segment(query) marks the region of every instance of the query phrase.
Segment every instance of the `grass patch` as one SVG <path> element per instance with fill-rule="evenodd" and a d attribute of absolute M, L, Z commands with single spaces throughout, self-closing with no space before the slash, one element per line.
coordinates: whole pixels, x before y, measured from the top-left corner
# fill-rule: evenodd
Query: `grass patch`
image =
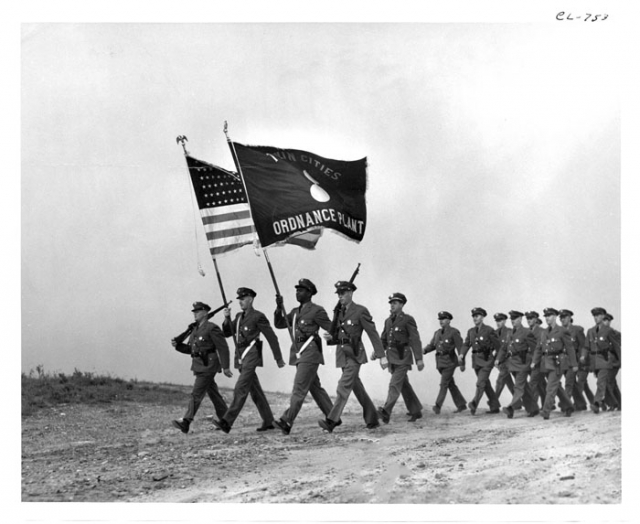
<path fill-rule="evenodd" d="M 76 370 L 71 374 L 45 372 L 44 367 L 40 365 L 28 373 L 21 373 L 22 416 L 32 415 L 36 410 L 62 404 L 95 404 L 128 401 L 156 403 L 164 403 L 185 402 L 185 392 L 177 387 L 123 379 Z"/>

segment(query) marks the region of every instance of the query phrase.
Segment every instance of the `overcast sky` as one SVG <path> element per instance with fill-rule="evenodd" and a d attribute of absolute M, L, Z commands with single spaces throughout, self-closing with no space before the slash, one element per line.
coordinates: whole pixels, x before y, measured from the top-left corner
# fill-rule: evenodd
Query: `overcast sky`
<path fill-rule="evenodd" d="M 448 309 L 463 334 L 471 325 L 470 310 L 478 305 L 491 313 L 552 307 L 573 309 L 577 325 L 590 326 L 592 306 L 606 307 L 620 328 L 620 75 L 615 33 L 605 25 L 572 28 L 551 24 L 420 24 L 92 24 L 23 25 L 22 37 L 22 371 L 41 365 L 48 371 L 88 371 L 144 380 L 191 383 L 188 358 L 172 350 L 169 341 L 192 321 L 191 303 L 199 299 L 217 307 L 221 299 L 177 135 L 188 136 L 187 149 L 197 158 L 234 170 L 222 129 L 227 119 L 231 138 L 242 143 L 304 149 L 325 157 L 347 160 L 368 157 L 368 222 L 365 238 L 359 245 L 326 231 L 314 252 L 291 246 L 270 249 L 270 257 L 288 309 L 296 305 L 293 286 L 300 277 L 310 278 L 320 290 L 314 300 L 330 311 L 336 300 L 333 283 L 348 278 L 358 262 L 362 263 L 354 300 L 369 307 L 379 328 L 388 314 L 387 296 L 398 290 L 409 297 L 405 310 L 416 317 L 424 345 L 438 326 L 436 312 Z M 218 260 L 227 295 L 235 299 L 235 288 L 247 285 L 258 292 L 254 307 L 272 316 L 275 292 L 263 257 L 247 247 Z M 426 371 L 410 375 L 425 406 L 433 402 L 439 377 L 429 354 Z M 294 369 L 278 370 L 269 354 L 262 376 L 266 390 L 290 391 Z M 375 362 L 362 370 L 363 380 L 374 398 L 384 399 L 388 377 Z M 333 395 L 339 375 L 331 348 L 320 377 Z M 464 394 L 471 398 L 474 378 L 466 372 Z M 285 331 L 279 331 L 280 342 L 289 349 Z M 220 378 L 220 384 L 232 386 L 236 379 Z"/>

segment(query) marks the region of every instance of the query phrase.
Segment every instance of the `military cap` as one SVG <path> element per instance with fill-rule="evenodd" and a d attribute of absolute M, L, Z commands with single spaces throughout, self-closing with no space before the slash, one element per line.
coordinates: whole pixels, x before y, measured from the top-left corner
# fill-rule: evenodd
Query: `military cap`
<path fill-rule="evenodd" d="M 404 294 L 397 292 L 396 292 L 389 296 L 389 303 L 396 301 L 403 302 L 401 303 L 406 304 L 407 300 L 406 296 Z"/>
<path fill-rule="evenodd" d="M 516 318 L 519 318 L 524 316 L 525 315 L 521 312 L 513 310 L 509 311 L 509 318 L 512 320 Z"/>
<path fill-rule="evenodd" d="M 614 318 L 611 314 L 607 313 L 606 313 L 604 317 L 604 320 L 612 321 Z"/>
<path fill-rule="evenodd" d="M 543 322 L 540 318 L 536 318 L 536 322 L 538 325 L 542 325 L 543 323 Z"/>
<path fill-rule="evenodd" d="M 483 308 L 477 307 L 473 309 L 472 308 L 471 314 L 472 316 L 481 315 L 484 317 L 485 317 L 487 316 L 487 312 Z"/>
<path fill-rule="evenodd" d="M 192 312 L 194 312 L 200 310 L 210 311 L 211 307 L 208 305 L 202 302 L 194 302 L 192 306 L 193 307 Z"/>
<path fill-rule="evenodd" d="M 298 282 L 299 283 L 295 285 L 295 288 L 302 288 L 306 289 L 311 292 L 312 295 L 315 295 L 317 292 L 317 288 L 309 279 L 303 278 L 298 281 Z"/>
<path fill-rule="evenodd" d="M 256 296 L 256 292 L 249 288 L 244 287 L 240 287 L 237 291 L 237 299 L 239 299 L 243 298 L 247 296 L 255 297 Z"/>
<path fill-rule="evenodd" d="M 543 311 L 543 316 L 547 317 L 548 316 L 554 315 L 557 316 L 559 311 L 554 308 L 545 308 Z"/>
<path fill-rule="evenodd" d="M 452 320 L 453 318 L 453 317 L 450 312 L 444 311 L 440 311 L 438 314 L 438 320 L 447 319 Z"/>
<path fill-rule="evenodd" d="M 539 318 L 539 316 L 538 312 L 534 311 L 529 311 L 525 313 L 526 318 L 530 319 L 531 318 Z"/>
<path fill-rule="evenodd" d="M 592 316 L 602 315 L 606 315 L 607 313 L 605 309 L 600 307 L 595 307 L 597 308 L 593 308 L 591 311 Z"/>
<path fill-rule="evenodd" d="M 354 291 L 358 288 L 354 284 L 348 281 L 337 281 L 335 285 L 336 289 L 336 293 L 338 293 L 342 291 L 346 291 L 349 290 Z"/>
<path fill-rule="evenodd" d="M 562 318 L 568 316 L 573 316 L 574 313 L 570 310 L 566 309 L 561 309 L 559 312 L 559 316 Z"/>
<path fill-rule="evenodd" d="M 507 315 L 503 313 L 498 313 L 494 314 L 494 320 L 497 321 L 505 320 L 507 319 Z"/>

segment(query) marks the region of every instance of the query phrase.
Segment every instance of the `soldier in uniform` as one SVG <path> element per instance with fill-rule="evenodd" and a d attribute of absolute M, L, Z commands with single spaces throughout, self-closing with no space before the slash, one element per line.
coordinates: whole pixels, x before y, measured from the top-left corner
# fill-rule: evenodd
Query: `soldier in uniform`
<path fill-rule="evenodd" d="M 610 411 L 621 410 L 621 394 L 617 380 L 617 376 L 620 370 L 621 365 L 621 361 L 612 354 L 612 368 L 609 377 L 609 381 L 607 393 L 605 396 L 605 401 Z M 614 317 L 608 312 L 603 319 L 603 324 L 608 327 L 610 327 L 610 323 Z M 612 328 L 617 339 L 621 347 L 621 333 Z"/>
<path fill-rule="evenodd" d="M 442 311 L 438 313 L 438 318 L 441 328 L 435 332 L 429 344 L 423 349 L 423 353 L 427 354 L 433 351 L 436 351 L 436 367 L 441 376 L 439 391 L 435 404 L 432 409 L 437 414 L 439 414 L 448 390 L 449 391 L 457 409 L 453 412 L 458 413 L 467 409 L 466 401 L 456 384 L 453 376 L 458 363 L 459 356 L 458 354 L 461 350 L 463 342 L 459 330 L 451 326 L 452 314 L 446 311 Z"/>
<path fill-rule="evenodd" d="M 581 370 L 581 364 L 578 362 L 578 369 L 575 373 L 571 367 L 565 373 L 565 391 L 569 397 L 573 399 L 574 404 L 576 411 L 582 411 L 586 409 L 587 405 L 583 394 L 584 388 L 584 384 L 578 385 L 578 376 Z M 578 357 L 582 347 L 584 347 L 585 338 L 584 329 L 580 326 L 573 324 L 573 312 L 567 309 L 563 309 L 559 311 L 560 321 L 563 327 L 569 331 L 574 350 Z"/>
<path fill-rule="evenodd" d="M 510 372 L 506 363 L 501 361 L 500 366 L 497 366 L 499 372 L 495 384 L 495 393 L 497 398 L 499 399 L 503 390 L 506 385 L 513 397 L 514 391 L 514 384 Z M 500 342 L 500 347 L 506 344 L 509 336 L 512 330 L 506 326 L 507 315 L 503 313 L 494 313 L 494 319 L 496 323 L 496 333 Z M 516 405 L 514 409 L 520 409 L 521 405 Z"/>
<path fill-rule="evenodd" d="M 228 434 L 249 395 L 256 406 L 263 422 L 257 431 L 263 431 L 274 429 L 273 423 L 274 417 L 257 375 L 256 368 L 263 366 L 261 333 L 266 338 L 279 368 L 285 367 L 277 337 L 264 313 L 253 309 L 253 303 L 256 293 L 250 288 L 242 287 L 237 290 L 237 298 L 241 311 L 236 316 L 234 321 L 231 320 L 231 312 L 229 308 L 224 309 L 223 333 L 227 337 L 233 337 L 236 347 L 234 362 L 235 368 L 241 373 L 235 385 L 233 399 L 229 408 L 223 416 L 212 423 L 218 428 Z"/>
<path fill-rule="evenodd" d="M 556 323 L 558 312 L 555 308 L 546 308 L 543 313 L 548 326 L 544 331 L 539 344 L 537 345 L 531 367 L 540 364 L 541 371 L 546 374 L 547 382 L 546 394 L 542 411 L 543 419 L 548 420 L 557 394 L 560 400 L 560 406 L 565 416 L 569 417 L 574 410 L 573 404 L 561 385 L 561 377 L 568 368 L 572 368 L 576 373 L 578 365 L 572 341 L 569 332 L 564 328 Z"/>
<path fill-rule="evenodd" d="M 227 409 L 226 403 L 220 393 L 215 380 L 215 375 L 222 370 L 227 377 L 231 377 L 232 373 L 229 367 L 229 350 L 223 334 L 219 327 L 207 319 L 207 314 L 211 307 L 201 302 L 194 302 L 192 311 L 197 325 L 190 335 L 187 345 L 172 339 L 172 346 L 178 351 L 192 356 L 191 370 L 196 377 L 186 412 L 182 419 L 172 421 L 172 425 L 186 434 L 205 395 L 209 396 L 214 405 L 215 410 L 218 417 L 223 416 Z"/>
<path fill-rule="evenodd" d="M 530 367 L 537 341 L 531 330 L 522 325 L 523 313 L 511 310 L 509 315 L 513 328 L 509 334 L 506 341 L 501 347 L 495 362 L 496 367 L 505 366 L 513 374 L 514 386 L 514 391 L 511 403 L 502 410 L 509 418 L 513 418 L 515 408 L 523 402 L 527 413 L 533 413 L 538 411 L 538 407 L 533 401 L 530 387 L 527 381 Z"/>
<path fill-rule="evenodd" d="M 359 377 L 360 366 L 367 362 L 367 355 L 361 339 L 365 330 L 373 346 L 374 356 L 381 359 L 383 369 L 387 368 L 387 362 L 384 348 L 371 315 L 366 307 L 355 303 L 352 299 L 353 293 L 357 288 L 354 284 L 348 281 L 338 281 L 335 285 L 341 306 L 338 318 L 338 326 L 337 339 L 333 339 L 332 334 L 327 333 L 325 337 L 329 342 L 337 344 L 336 357 L 336 367 L 342 368 L 342 373 L 337 386 L 337 397 L 330 412 L 325 419 L 319 421 L 319 426 L 330 433 L 337 425 L 343 410 L 352 391 L 363 408 L 363 416 L 368 429 L 379 427 L 378 414 Z"/>
<path fill-rule="evenodd" d="M 474 416 L 483 394 L 487 395 L 490 409 L 488 413 L 500 413 L 500 404 L 491 385 L 489 378 L 492 371 L 496 353 L 500 346 L 498 337 L 494 329 L 482 322 L 488 313 L 482 308 L 474 308 L 471 312 L 475 327 L 469 329 L 462 347 L 462 353 L 458 359 L 461 366 L 467 353 L 471 348 L 472 354 L 472 365 L 477 377 L 475 394 L 473 400 L 467 405 Z"/>
<path fill-rule="evenodd" d="M 547 384 L 544 374 L 540 368 L 540 363 L 531 368 L 529 382 L 531 391 L 532 401 L 538 407 L 538 399 L 540 399 L 543 405 L 546 394 L 546 388 Z M 541 341 L 543 329 L 541 326 L 542 322 L 537 311 L 527 311 L 525 315 L 528 325 L 532 333 L 536 338 L 537 345 Z M 537 408 L 529 413 L 528 416 L 531 417 L 535 416 L 539 413 L 539 409 Z"/>
<path fill-rule="evenodd" d="M 320 364 L 324 365 L 321 341 L 318 332 L 320 328 L 330 330 L 331 322 L 324 308 L 312 302 L 311 297 L 317 293 L 317 287 L 309 280 L 303 277 L 296 286 L 296 298 L 300 305 L 286 316 L 283 306 L 283 299 L 279 294 L 276 298 L 277 309 L 274 314 L 274 326 L 279 329 L 291 329 L 293 336 L 293 341 L 291 346 L 289 364 L 297 367 L 289 407 L 278 420 L 274 420 L 274 424 L 286 435 L 290 433 L 292 425 L 302 406 L 307 393 L 311 393 L 312 397 L 324 415 L 329 414 L 332 404 L 330 397 L 321 385 L 317 372 Z"/>
<path fill-rule="evenodd" d="M 390 317 L 385 320 L 385 325 L 380 337 L 385 350 L 388 363 L 388 368 L 391 375 L 387 399 L 383 407 L 378 407 L 378 414 L 384 423 L 388 423 L 394 406 L 401 394 L 410 415 L 409 421 L 413 422 L 422 417 L 422 406 L 409 381 L 408 372 L 412 367 L 414 356 L 419 372 L 425 368 L 422 358 L 422 347 L 416 321 L 411 315 L 404 313 L 403 308 L 407 301 L 406 295 L 399 293 L 394 293 L 389 297 L 390 311 Z M 375 359 L 374 353 L 371 359 Z"/>
<path fill-rule="evenodd" d="M 588 353 L 591 359 L 591 368 L 595 375 L 597 380 L 597 386 L 594 401 L 591 405 L 592 411 L 597 414 L 604 405 L 604 401 L 610 373 L 612 368 L 613 362 L 612 355 L 620 361 L 620 345 L 615 333 L 612 328 L 606 326 L 603 321 L 607 311 L 603 308 L 594 308 L 590 311 L 594 318 L 595 325 L 587 331 L 586 340 L 581 356 L 581 360 L 585 360 Z"/>

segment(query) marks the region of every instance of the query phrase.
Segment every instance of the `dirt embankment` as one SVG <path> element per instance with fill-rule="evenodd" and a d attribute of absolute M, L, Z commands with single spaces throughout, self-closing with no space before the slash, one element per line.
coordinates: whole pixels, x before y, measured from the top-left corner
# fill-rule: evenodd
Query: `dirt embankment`
<path fill-rule="evenodd" d="M 209 419 L 214 409 L 206 398 L 188 436 L 171 427 L 170 421 L 181 416 L 185 404 L 153 405 L 118 403 L 101 406 L 70 405 L 44 410 L 22 420 L 22 501 L 243 502 L 280 503 L 396 503 L 584 504 L 621 503 L 621 412 L 600 413 L 580 412 L 567 419 L 555 410 L 549 421 L 527 417 L 521 410 L 510 420 L 503 415 L 456 413 L 446 406 L 437 417 L 425 404 L 424 418 L 409 424 L 401 401 L 397 404 L 390 423 L 375 430 L 366 430 L 358 402 L 352 397 L 343 416 L 344 424 L 329 435 L 316 425 L 321 413 L 312 401 L 305 404 L 290 436 L 283 436 L 279 431 L 255 432 L 261 421 L 250 399 L 230 434 L 214 431 Z M 288 395 L 268 394 L 275 415 L 279 416 L 288 404 Z M 191 388 L 175 386 L 186 393 Z M 223 392 L 229 401 L 232 392 Z"/>

